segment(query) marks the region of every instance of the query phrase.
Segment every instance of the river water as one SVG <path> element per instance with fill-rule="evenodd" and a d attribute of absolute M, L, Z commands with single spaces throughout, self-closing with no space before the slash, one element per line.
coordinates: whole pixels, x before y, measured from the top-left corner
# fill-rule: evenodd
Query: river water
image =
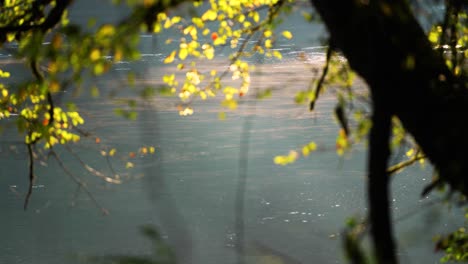
<path fill-rule="evenodd" d="M 5 129 L 2 136 L 0 154 L 0 207 L 2 211 L 0 222 L 0 264 L 20 263 L 33 264 L 87 263 L 91 256 L 142 255 L 153 254 L 152 244 L 138 231 L 143 224 L 157 227 L 167 244 L 173 248 L 180 263 L 208 264 L 237 262 L 235 246 L 240 235 L 236 223 L 236 191 L 240 174 L 246 168 L 246 184 L 243 215 L 245 248 L 248 263 L 345 263 L 341 247 L 341 232 L 348 217 L 362 218 L 366 213 L 365 192 L 365 147 L 359 146 L 341 158 L 335 154 L 336 124 L 331 113 L 335 102 L 332 95 L 324 95 L 316 107 L 316 113 L 310 113 L 305 105 L 296 105 L 293 99 L 296 92 L 307 87 L 313 74 L 310 69 L 319 67 L 325 58 L 319 39 L 325 34 L 320 26 L 303 22 L 299 15 L 294 15 L 282 25 L 296 36 L 294 43 L 280 43 L 285 60 L 281 62 L 270 61 L 259 65 L 252 78 L 252 91 L 273 87 L 272 97 L 262 100 L 243 99 L 236 111 L 227 113 L 227 120 L 220 121 L 217 114 L 222 110 L 217 100 L 194 103 L 195 114 L 189 117 L 179 117 L 176 99 L 160 97 L 147 101 L 139 101 L 137 121 L 129 121 L 114 115 L 114 109 L 120 105 L 118 98 L 138 98 L 135 93 L 123 91 L 114 98 L 64 95 L 63 102 L 72 99 L 83 112 L 87 122 L 84 128 L 93 134 L 72 149 L 90 166 L 111 174 L 108 161 L 99 151 L 116 147 L 118 155 L 110 160 L 113 169 L 120 173 L 125 183 L 118 185 L 107 183 L 88 173 L 66 148 L 58 148 L 57 152 L 72 174 L 85 181 L 98 206 L 92 200 L 52 158 L 38 165 L 37 178 L 28 211 L 23 211 L 24 194 L 27 188 L 27 154 L 12 129 Z M 431 242 L 434 233 L 452 231 L 460 222 L 458 212 L 439 205 L 427 206 L 436 196 L 420 198 L 421 188 L 430 181 L 431 169 L 415 167 L 397 175 L 393 181 L 393 209 L 399 246 L 399 255 L 402 263 L 438 263 L 439 255 L 433 253 Z M 124 83 L 128 72 L 133 69 L 137 74 L 136 84 L 159 84 L 163 74 L 174 70 L 160 63 L 168 53 L 162 48 L 155 49 L 155 36 L 142 35 L 141 51 L 143 55 L 140 61 L 119 64 L 104 78 L 86 80 L 108 91 L 118 88 Z M 93 15 L 109 21 L 124 14 L 126 10 L 95 6 L 83 0 L 70 15 L 81 20 Z M 319 151 L 291 165 L 280 166 L 273 164 L 273 157 L 301 147 L 312 140 L 318 143 Z M 0 56 L 3 69 L 21 71 L 21 63 L 7 63 L 12 57 L 4 50 Z M 129 158 L 127 152 L 137 152 L 141 146 L 156 146 L 156 154 Z M 296 59 L 298 52 L 304 52 L 310 60 L 306 63 Z M 127 161 L 132 161 L 136 167 L 128 170 L 123 167 Z M 12 82 L 18 82 L 26 76 L 12 77 Z M 247 168 L 239 164 L 244 157 L 247 161 Z M 104 208 L 110 213 L 104 216 L 99 206 Z"/>

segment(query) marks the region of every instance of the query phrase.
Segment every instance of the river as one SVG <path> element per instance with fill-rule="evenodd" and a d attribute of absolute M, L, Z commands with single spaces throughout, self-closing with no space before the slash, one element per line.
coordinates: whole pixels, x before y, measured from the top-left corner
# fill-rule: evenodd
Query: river
<path fill-rule="evenodd" d="M 88 184 L 88 188 L 98 205 L 87 195 L 52 158 L 38 165 L 37 178 L 28 211 L 23 211 L 24 194 L 28 184 L 26 151 L 12 129 L 6 128 L 0 141 L 0 200 L 1 216 L 0 264 L 44 264 L 85 263 L 93 256 L 140 255 L 153 254 L 152 244 L 138 230 L 143 224 L 157 227 L 164 239 L 175 251 L 180 263 L 206 264 L 235 263 L 237 259 L 234 246 L 239 238 L 236 222 L 236 190 L 241 169 L 246 169 L 246 186 L 244 198 L 243 229 L 247 260 L 253 263 L 345 263 L 341 246 L 342 232 L 347 218 L 354 216 L 361 219 L 366 214 L 365 189 L 365 146 L 358 146 L 341 158 L 335 154 L 335 140 L 338 129 L 333 117 L 334 97 L 328 93 L 321 98 L 314 113 L 309 112 L 306 105 L 296 105 L 293 99 L 296 92 L 307 87 L 312 75 L 310 68 L 320 66 L 324 59 L 324 48 L 320 45 L 325 31 L 319 25 L 305 23 L 296 13 L 281 26 L 296 35 L 293 43 L 280 43 L 285 61 L 259 64 L 252 78 L 252 91 L 273 87 L 272 97 L 261 100 L 242 99 L 238 109 L 227 114 L 226 120 L 219 120 L 218 113 L 222 110 L 217 100 L 194 103 L 195 113 L 189 117 L 179 116 L 174 98 L 158 97 L 144 102 L 131 92 L 120 92 L 117 97 L 139 100 L 137 121 L 128 121 L 115 115 L 114 110 L 120 102 L 115 98 L 64 95 L 63 102 L 72 99 L 83 112 L 87 122 L 84 128 L 94 135 L 72 148 L 89 166 L 111 173 L 107 160 L 99 151 L 116 148 L 118 155 L 109 162 L 122 176 L 123 184 L 111 184 L 89 174 L 65 147 L 57 150 L 69 170 Z M 458 212 L 441 205 L 426 206 L 438 195 L 421 198 L 420 191 L 430 180 L 432 171 L 429 165 L 424 170 L 416 166 L 396 175 L 392 182 L 393 198 L 392 207 L 399 246 L 399 256 L 402 263 L 437 263 L 441 256 L 433 253 L 431 241 L 436 232 L 448 232 L 461 223 Z M 174 69 L 161 63 L 168 51 L 154 48 L 155 37 L 142 34 L 141 51 L 143 55 L 140 61 L 117 64 L 104 78 L 86 80 L 108 91 L 124 83 L 128 72 L 133 69 L 137 74 L 136 84 L 159 84 L 163 74 Z M 123 9 L 96 6 L 88 1 L 80 1 L 70 15 L 83 21 L 89 16 L 98 16 L 105 21 L 112 21 L 127 12 Z M 318 143 L 319 150 L 291 165 L 281 166 L 273 164 L 273 157 L 298 148 L 312 140 Z M 155 155 L 137 155 L 131 159 L 124 153 L 135 152 L 142 146 L 155 146 Z M 17 63 L 4 63 L 1 69 L 20 70 L 22 66 Z M 298 52 L 304 52 L 309 59 L 308 64 L 296 59 Z M 12 58 L 7 51 L 1 51 L 0 61 L 6 62 Z M 127 170 L 123 166 L 128 161 L 133 161 L 135 168 Z M 12 82 L 18 82 L 26 76 L 12 76 Z M 247 159 L 247 167 L 240 166 L 242 157 Z M 110 213 L 104 216 L 99 206 L 104 208 Z M 240 155 L 241 148 L 248 156 Z"/>

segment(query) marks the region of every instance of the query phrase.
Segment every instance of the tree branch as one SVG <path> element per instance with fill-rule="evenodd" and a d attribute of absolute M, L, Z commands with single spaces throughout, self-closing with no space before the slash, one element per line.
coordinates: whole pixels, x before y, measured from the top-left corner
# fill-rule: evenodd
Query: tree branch
<path fill-rule="evenodd" d="M 32 147 L 32 145 L 34 144 L 31 143 L 27 144 L 27 145 L 29 161 L 29 185 L 24 204 L 24 210 L 26 210 L 28 206 L 29 201 L 32 194 L 32 191 L 35 177 L 34 170 L 34 157 Z"/>
<path fill-rule="evenodd" d="M 352 68 L 365 79 L 373 93 L 377 92 L 389 102 L 388 107 L 390 112 L 398 117 L 407 131 L 412 135 L 425 154 L 438 170 L 443 181 L 449 183 L 453 190 L 457 190 L 468 195 L 468 158 L 466 151 L 468 144 L 468 114 L 468 82 L 465 76 L 455 76 L 447 67 L 444 59 L 439 52 L 433 49 L 422 29 L 404 0 L 386 1 L 388 0 L 372 1 L 368 4 L 363 1 L 311 0 L 327 26 L 334 44 L 347 58 Z"/>
<path fill-rule="evenodd" d="M 387 169 L 387 173 L 390 175 L 395 173 L 411 165 L 420 160 L 422 160 L 426 158 L 426 156 L 418 153 L 411 158 L 407 160 L 403 161 L 391 166 Z"/>
<path fill-rule="evenodd" d="M 73 0 L 60 0 L 62 1 L 57 1 L 55 6 L 51 9 L 49 13 L 43 22 L 39 24 L 29 23 L 25 23 L 21 25 L 7 25 L 0 28 L 0 36 L 10 33 L 26 32 L 32 30 L 40 30 L 41 32 L 45 32 L 50 29 L 52 29 L 55 25 L 59 23 L 66 9 L 72 4 Z M 47 5 L 51 2 L 46 0 L 47 1 L 37 1 L 33 3 L 33 5 L 37 11 L 42 3 L 43 7 Z M 39 21 L 40 16 L 36 21 Z M 35 4 L 36 2 L 39 3 L 41 4 Z"/>
<path fill-rule="evenodd" d="M 315 89 L 314 99 L 310 101 L 310 111 L 313 111 L 315 106 L 315 102 L 316 102 L 319 96 L 325 80 L 326 75 L 327 75 L 333 49 L 330 42 L 329 41 L 329 46 L 327 50 L 325 63 L 322 73 L 318 82 Z"/>
<path fill-rule="evenodd" d="M 100 204 L 89 190 L 84 182 L 74 175 L 67 167 L 59 157 L 53 149 L 51 149 L 51 154 L 55 159 L 66 174 L 77 184 L 80 189 L 83 189 L 88 196 L 95 205 L 96 207 L 100 209 L 104 216 L 109 214 L 109 212 L 107 209 L 100 205 Z"/>

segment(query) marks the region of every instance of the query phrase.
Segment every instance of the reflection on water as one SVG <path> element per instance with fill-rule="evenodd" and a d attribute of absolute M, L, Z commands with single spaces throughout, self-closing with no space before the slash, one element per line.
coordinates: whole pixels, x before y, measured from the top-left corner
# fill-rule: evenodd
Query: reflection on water
<path fill-rule="evenodd" d="M 133 123 L 114 116 L 115 99 L 72 98 L 68 93 L 63 99 L 75 100 L 87 119 L 86 128 L 103 141 L 98 145 L 93 139 L 86 139 L 74 149 L 91 166 L 109 172 L 106 159 L 99 152 L 100 148 L 113 146 L 121 153 L 133 151 L 143 145 L 156 145 L 156 156 L 135 158 L 135 167 L 122 185 L 108 184 L 87 173 L 65 150 L 59 149 L 59 154 L 72 170 L 88 183 L 88 188 L 102 205 L 110 211 L 110 215 L 104 218 L 83 191 L 79 189 L 53 160 L 38 165 L 38 177 L 28 212 L 22 212 L 23 197 L 27 189 L 27 157 L 25 148 L 9 129 L 4 132 L 0 146 L 0 201 L 2 212 L 0 227 L 4 239 L 0 242 L 0 263 L 78 263 L 79 256 L 96 255 L 135 255 L 152 253 L 151 245 L 139 234 L 137 227 L 146 224 L 156 225 L 169 244 L 173 246 L 181 263 L 236 263 L 235 246 L 237 239 L 234 220 L 234 203 L 238 171 L 240 144 L 245 118 L 252 116 L 252 125 L 248 134 L 250 138 L 245 199 L 245 235 L 247 260 L 253 263 L 344 263 L 340 247 L 340 232 L 348 216 L 364 216 L 366 212 L 364 185 L 365 152 L 359 147 L 349 155 L 339 158 L 335 154 L 336 126 L 332 116 L 334 98 L 324 94 L 313 113 L 308 112 L 307 107 L 295 104 L 293 99 L 296 92 L 307 87 L 324 60 L 324 47 L 315 41 L 311 44 L 305 34 L 298 34 L 300 44 L 281 44 L 277 47 L 283 52 L 284 61 L 263 61 L 252 74 L 252 91 L 271 88 L 273 97 L 253 103 L 252 97 L 243 99 L 238 110 L 229 114 L 226 121 L 218 121 L 219 101 L 194 102 L 195 114 L 188 118 L 180 117 L 176 111 L 177 100 L 173 98 L 156 98 L 139 104 L 139 119 Z M 455 214 L 436 219 L 439 212 L 447 212 L 441 207 L 431 207 L 414 216 L 397 221 L 396 229 L 400 238 L 400 255 L 404 263 L 435 263 L 430 246 L 431 234 L 449 229 L 456 223 Z M 99 86 L 110 90 L 122 84 L 129 70 L 137 72 L 136 85 L 161 84 L 161 76 L 174 69 L 160 64 L 166 55 L 162 52 L 154 53 L 152 36 L 143 36 L 141 46 L 143 54 L 141 61 L 118 63 L 107 77 L 97 80 Z M 430 172 L 411 168 L 393 180 L 395 218 L 416 210 L 431 198 L 419 199 L 419 192 Z M 304 145 L 311 140 L 319 143 L 319 150 L 307 158 L 285 167 L 273 165 L 273 157 Z M 10 55 L 0 52 L 0 60 L 9 62 L 1 65 L 17 69 L 19 64 L 12 63 Z M 222 58 L 201 67 L 226 67 Z M 116 159 L 112 163 L 121 171 L 127 172 L 121 165 L 123 160 Z M 122 92 L 118 96 L 138 99 L 132 92 Z M 292 24 L 284 25 L 293 32 Z"/>

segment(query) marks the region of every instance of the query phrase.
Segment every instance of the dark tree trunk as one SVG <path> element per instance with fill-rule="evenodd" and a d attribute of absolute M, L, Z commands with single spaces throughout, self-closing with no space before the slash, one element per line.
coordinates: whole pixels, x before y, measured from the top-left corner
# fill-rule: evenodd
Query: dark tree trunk
<path fill-rule="evenodd" d="M 468 149 L 468 87 L 466 76 L 456 77 L 449 70 L 440 54 L 433 50 L 425 34 L 404 0 L 360 0 L 311 0 L 327 27 L 332 45 L 342 51 L 351 66 L 368 84 L 373 97 L 374 107 L 384 107 L 385 115 L 393 115 L 398 117 L 408 132 L 412 135 L 438 171 L 441 179 L 454 189 L 468 195 L 468 157 L 466 153 Z M 378 241 L 376 233 L 384 232 L 379 228 L 390 228 L 383 222 L 390 221 L 388 211 L 388 186 L 384 185 L 387 180 L 381 171 L 385 156 L 377 150 L 373 151 L 371 146 L 369 162 L 379 164 L 369 164 L 369 175 L 370 221 L 384 221 L 371 224 L 375 243 L 391 243 L 391 241 Z M 375 135 L 379 133 L 388 133 L 382 126 L 371 132 L 371 145 L 374 136 L 383 139 L 387 135 Z M 395 260 L 376 249 L 376 253 L 380 263 L 389 258 L 391 263 Z M 373 125 L 384 126 L 377 117 L 381 114 L 377 113 Z M 383 179 L 373 179 L 374 175 Z M 372 193 L 380 189 L 382 193 Z M 383 105 L 378 106 L 376 100 Z M 374 174 L 373 169 L 380 173 Z M 379 212 L 384 215 L 378 217 Z"/>
<path fill-rule="evenodd" d="M 391 116 L 387 109 L 384 101 L 380 100 L 373 95 L 374 101 L 372 120 L 373 125 L 370 132 L 369 141 L 368 174 L 368 192 L 369 216 L 372 239 L 378 263 L 383 264 L 392 264 L 397 263 L 395 252 L 395 248 L 392 231 L 390 203 L 389 177 L 387 171 L 388 161 L 390 154 L 389 142 L 391 127 Z"/>

